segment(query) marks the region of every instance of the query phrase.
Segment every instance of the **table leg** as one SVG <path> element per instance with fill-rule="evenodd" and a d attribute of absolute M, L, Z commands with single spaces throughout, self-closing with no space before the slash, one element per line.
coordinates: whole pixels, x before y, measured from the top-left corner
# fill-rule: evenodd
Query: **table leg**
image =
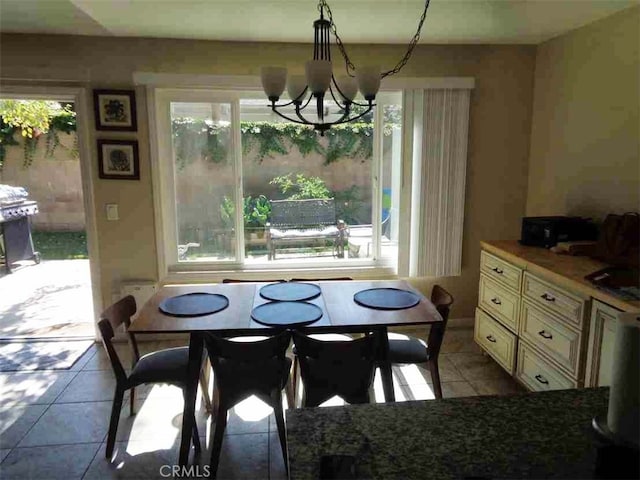
<path fill-rule="evenodd" d="M 391 364 L 388 357 L 389 349 L 388 337 L 387 332 L 387 327 L 380 329 L 378 336 L 379 336 L 380 368 L 384 394 L 385 402 L 395 402 L 395 397 Z"/>
<path fill-rule="evenodd" d="M 203 339 L 201 334 L 193 331 L 190 335 L 189 350 L 189 361 L 187 379 L 187 384 L 184 397 L 185 397 L 182 422 L 179 462 L 179 466 L 187 466 L 192 435 L 193 423 L 195 416 L 195 406 L 198 387 L 198 381 L 202 362 L 203 344 Z"/>

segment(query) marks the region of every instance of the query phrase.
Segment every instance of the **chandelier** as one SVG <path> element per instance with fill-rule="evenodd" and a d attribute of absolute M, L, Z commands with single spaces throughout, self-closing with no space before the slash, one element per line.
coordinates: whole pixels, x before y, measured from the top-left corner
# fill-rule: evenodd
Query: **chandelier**
<path fill-rule="evenodd" d="M 356 121 L 373 110 L 375 98 L 380 87 L 381 79 L 399 72 L 408 61 L 419 39 L 430 1 L 426 0 L 417 30 L 409 44 L 405 54 L 392 70 L 382 72 L 379 66 L 368 65 L 356 68 L 349 58 L 332 17 L 331 9 L 325 0 L 319 0 L 318 7 L 320 18 L 313 23 L 314 31 L 313 59 L 305 63 L 305 75 L 287 75 L 287 68 L 274 66 L 262 67 L 261 78 L 264 91 L 269 100 L 272 111 L 289 122 L 312 126 L 322 135 L 334 125 Z M 334 76 L 332 67 L 330 33 L 335 37 L 335 42 L 345 62 L 346 75 Z M 329 96 L 337 106 L 340 117 L 333 121 L 327 121 L 328 109 L 325 105 L 325 100 Z M 278 103 L 286 87 L 290 102 Z M 365 103 L 353 101 L 359 90 Z M 315 110 L 314 119 L 306 112 Z M 306 111 L 315 97 L 315 103 Z M 295 111 L 294 116 L 285 112 Z"/>

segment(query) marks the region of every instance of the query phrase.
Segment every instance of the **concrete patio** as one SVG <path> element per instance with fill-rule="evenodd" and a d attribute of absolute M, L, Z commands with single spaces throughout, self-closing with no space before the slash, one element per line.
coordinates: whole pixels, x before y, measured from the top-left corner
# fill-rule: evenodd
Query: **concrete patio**
<path fill-rule="evenodd" d="M 27 262 L 10 274 L 6 274 L 3 269 L 0 275 L 0 339 L 48 338 L 53 337 L 91 337 L 95 336 L 89 264 L 89 260 L 56 260 L 44 261 L 37 266 Z"/>

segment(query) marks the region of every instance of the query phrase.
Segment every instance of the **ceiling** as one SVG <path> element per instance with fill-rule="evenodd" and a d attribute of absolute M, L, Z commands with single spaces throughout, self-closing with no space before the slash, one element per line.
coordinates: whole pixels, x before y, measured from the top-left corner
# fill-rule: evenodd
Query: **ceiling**
<path fill-rule="evenodd" d="M 0 32 L 66 34 L 110 36 L 182 38 L 237 41 L 312 42 L 312 23 L 318 16 L 315 0 L 0 0 Z M 640 4 L 640 0 L 431 0 L 420 43 L 503 43 L 536 44 L 629 7 Z M 406 43 L 413 36 L 425 0 L 329 0 L 339 34 L 347 43 Z"/>

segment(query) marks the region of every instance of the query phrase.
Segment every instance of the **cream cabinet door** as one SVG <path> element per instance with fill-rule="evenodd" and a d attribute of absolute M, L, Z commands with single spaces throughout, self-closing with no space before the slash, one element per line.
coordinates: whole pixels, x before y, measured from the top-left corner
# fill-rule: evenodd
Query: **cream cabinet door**
<path fill-rule="evenodd" d="M 609 386 L 611 379 L 614 348 L 616 329 L 616 321 L 617 315 L 620 311 L 608 305 L 593 299 L 591 315 L 585 381 L 585 387 Z"/>

